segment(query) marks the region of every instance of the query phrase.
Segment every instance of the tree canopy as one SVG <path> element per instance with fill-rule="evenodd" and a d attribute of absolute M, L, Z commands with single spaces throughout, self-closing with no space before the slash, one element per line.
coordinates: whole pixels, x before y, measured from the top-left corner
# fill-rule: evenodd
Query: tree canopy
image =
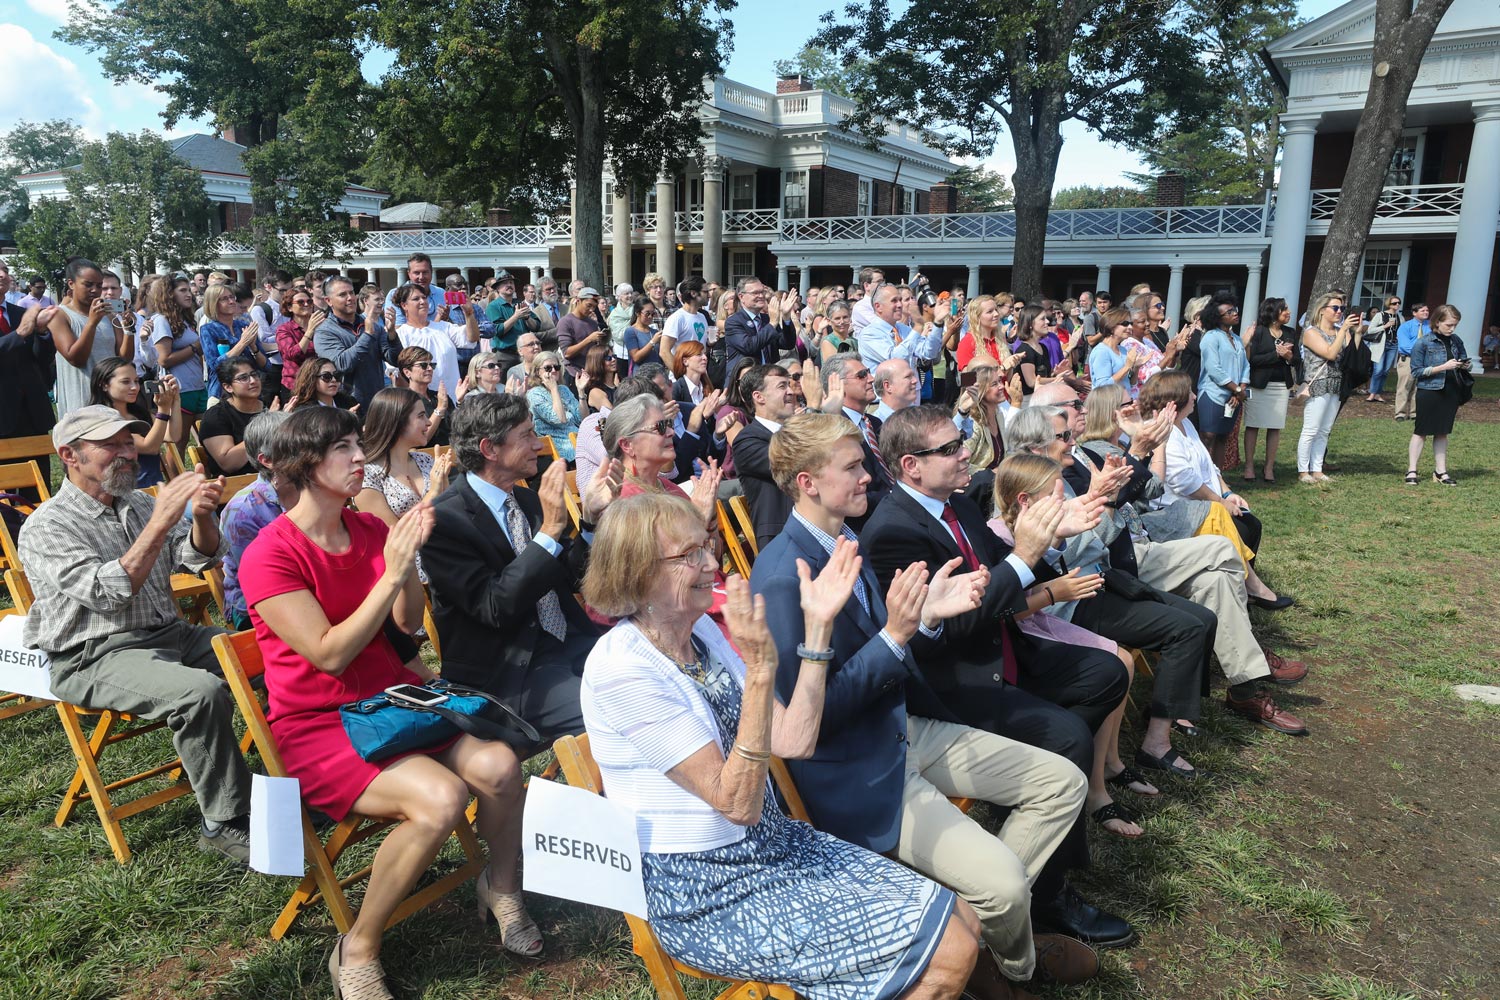
<path fill-rule="evenodd" d="M 0 232 L 14 233 L 16 229 L 31 214 L 27 194 L 14 179 L 19 175 L 59 169 L 79 163 L 84 136 L 77 124 L 68 120 L 52 120 L 39 123 L 19 122 L 7 133 L 0 137 Z"/>
<path fill-rule="evenodd" d="M 961 166 L 946 180 L 957 189 L 959 212 L 995 212 L 1009 209 L 1014 204 L 1014 192 L 1004 175 L 981 166 Z"/>
<path fill-rule="evenodd" d="M 1061 210 L 1146 207 L 1154 203 L 1151 194 L 1143 188 L 1126 186 L 1076 185 L 1055 190 L 1052 197 L 1051 208 Z"/>

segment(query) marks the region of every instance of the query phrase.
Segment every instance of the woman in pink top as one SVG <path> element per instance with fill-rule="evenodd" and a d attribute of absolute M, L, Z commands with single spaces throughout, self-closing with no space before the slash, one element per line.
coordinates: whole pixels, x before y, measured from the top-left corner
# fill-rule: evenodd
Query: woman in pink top
<path fill-rule="evenodd" d="M 290 393 L 295 390 L 296 378 L 301 364 L 317 356 L 313 343 L 314 332 L 324 317 L 315 314 L 312 293 L 302 288 L 288 294 L 286 301 L 287 319 L 276 329 L 276 343 L 282 359 L 281 385 Z"/>
<path fill-rule="evenodd" d="M 365 458 L 358 443 L 358 421 L 350 412 L 330 407 L 299 407 L 280 429 L 277 445 L 278 474 L 302 492 L 294 506 L 262 530 L 241 561 L 240 580 L 265 663 L 270 722 L 289 772 L 300 781 L 303 800 L 338 820 L 350 812 L 401 820 L 381 844 L 356 923 L 337 943 L 328 963 L 337 995 L 387 996 L 378 957 L 384 926 L 463 818 L 471 794 L 478 799 L 478 832 L 490 848 L 490 864 L 477 881 L 482 916 L 492 912 L 501 926 L 502 944 L 519 954 L 536 955 L 542 948 L 541 934 L 525 910 L 518 877 L 522 792 L 520 761 L 510 746 L 464 735 L 426 750 L 373 763 L 358 757 L 343 727 L 338 707 L 401 683 L 421 684 L 432 677 L 417 657 L 404 664 L 382 630 L 389 617 L 408 634 L 421 625 L 424 602 L 415 569 L 416 553 L 433 528 L 433 509 L 424 501 L 390 529 L 376 517 L 344 508 L 362 487 Z"/>

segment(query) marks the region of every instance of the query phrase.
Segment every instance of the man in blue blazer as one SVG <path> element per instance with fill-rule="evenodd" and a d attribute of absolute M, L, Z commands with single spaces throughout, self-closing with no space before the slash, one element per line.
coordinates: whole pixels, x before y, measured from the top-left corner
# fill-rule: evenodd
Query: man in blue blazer
<path fill-rule="evenodd" d="M 751 358 L 754 364 L 774 364 L 779 360 L 781 351 L 791 351 L 796 345 L 796 328 L 791 317 L 782 313 L 786 301 L 780 293 L 772 293 L 758 278 L 750 277 L 739 281 L 738 294 L 742 307 L 724 320 L 724 333 L 727 343 L 727 366 L 732 369 L 736 358 L 743 356 Z"/>
<path fill-rule="evenodd" d="M 933 878 L 940 878 L 973 906 L 998 969 L 984 961 L 975 976 L 991 975 L 976 994 L 995 999 L 1014 996 L 1008 983 L 1029 979 L 1039 963 L 1057 981 L 1078 982 L 1097 973 L 1098 957 L 1080 941 L 1032 932 L 1029 883 L 1072 828 L 1081 808 L 1086 784 L 1080 769 L 1058 755 L 959 724 L 926 685 L 912 649 L 940 640 L 945 620 L 977 609 L 989 577 L 986 570 L 954 574 L 960 560 L 954 559 L 931 574 L 916 565 L 895 578 L 884 600 L 872 571 L 863 567 L 850 600 L 836 621 L 829 650 L 801 649 L 799 563 L 818 573 L 839 545 L 858 544 L 844 520 L 864 513 L 868 480 L 859 432 L 841 416 L 808 411 L 789 418 L 771 441 L 770 456 L 775 481 L 795 502 L 787 526 L 756 558 L 750 586 L 765 599 L 768 620 L 786 623 L 778 628 L 778 694 L 788 699 L 804 657 L 831 657 L 819 743 L 810 759 L 787 762 L 815 826 L 872 850 L 890 853 Z M 949 796 L 974 797 L 1012 810 L 996 838 L 948 802 Z"/>

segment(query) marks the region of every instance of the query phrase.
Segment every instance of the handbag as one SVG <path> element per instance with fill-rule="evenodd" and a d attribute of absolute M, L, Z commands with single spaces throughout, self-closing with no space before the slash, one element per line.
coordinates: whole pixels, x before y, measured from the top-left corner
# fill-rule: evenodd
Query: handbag
<path fill-rule="evenodd" d="M 421 706 L 382 694 L 340 706 L 339 710 L 346 734 L 356 752 L 364 761 L 375 762 L 394 756 L 431 747 L 464 733 L 486 740 L 497 740 L 518 748 L 527 748 L 541 743 L 538 731 L 498 699 L 480 690 L 435 679 L 420 686 L 446 694 L 448 698 L 439 705 Z"/>
<path fill-rule="evenodd" d="M 1457 388 L 1460 406 L 1470 401 L 1473 395 L 1475 380 L 1471 370 L 1466 366 L 1462 366 L 1451 371 Z M 1468 360 L 1454 353 L 1452 335 L 1445 346 L 1449 359 Z"/>

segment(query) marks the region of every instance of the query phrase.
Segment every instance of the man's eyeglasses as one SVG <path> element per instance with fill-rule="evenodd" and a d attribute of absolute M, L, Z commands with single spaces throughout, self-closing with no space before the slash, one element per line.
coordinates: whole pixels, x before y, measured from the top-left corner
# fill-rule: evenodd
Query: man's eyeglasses
<path fill-rule="evenodd" d="M 691 567 L 699 566 L 712 563 L 715 559 L 711 540 L 705 540 L 704 542 L 676 555 L 659 558 L 660 562 L 678 562 Z"/>
<path fill-rule="evenodd" d="M 868 369 L 862 369 L 852 374 L 850 378 L 857 380 L 863 380 L 871 378 L 871 371 Z"/>
<path fill-rule="evenodd" d="M 959 437 L 950 440 L 941 445 L 911 452 L 912 457 L 923 457 L 931 455 L 937 455 L 943 457 L 952 457 L 964 448 L 963 438 Z"/>
<path fill-rule="evenodd" d="M 1071 408 L 1077 412 L 1083 412 L 1085 408 L 1085 403 L 1081 400 L 1075 399 L 1070 401 L 1059 404 L 1061 406 Z"/>
<path fill-rule="evenodd" d="M 1070 428 L 1054 435 L 1054 439 L 1069 444 L 1073 442 L 1073 432 Z"/>
<path fill-rule="evenodd" d="M 797 383 L 800 383 L 803 377 L 801 373 L 793 373 L 788 376 L 789 381 Z"/>
<path fill-rule="evenodd" d="M 673 430 L 673 421 L 666 419 L 659 419 L 658 421 L 646 425 L 639 429 L 630 436 L 634 436 L 647 433 L 653 433 L 659 436 L 664 435 Z"/>

